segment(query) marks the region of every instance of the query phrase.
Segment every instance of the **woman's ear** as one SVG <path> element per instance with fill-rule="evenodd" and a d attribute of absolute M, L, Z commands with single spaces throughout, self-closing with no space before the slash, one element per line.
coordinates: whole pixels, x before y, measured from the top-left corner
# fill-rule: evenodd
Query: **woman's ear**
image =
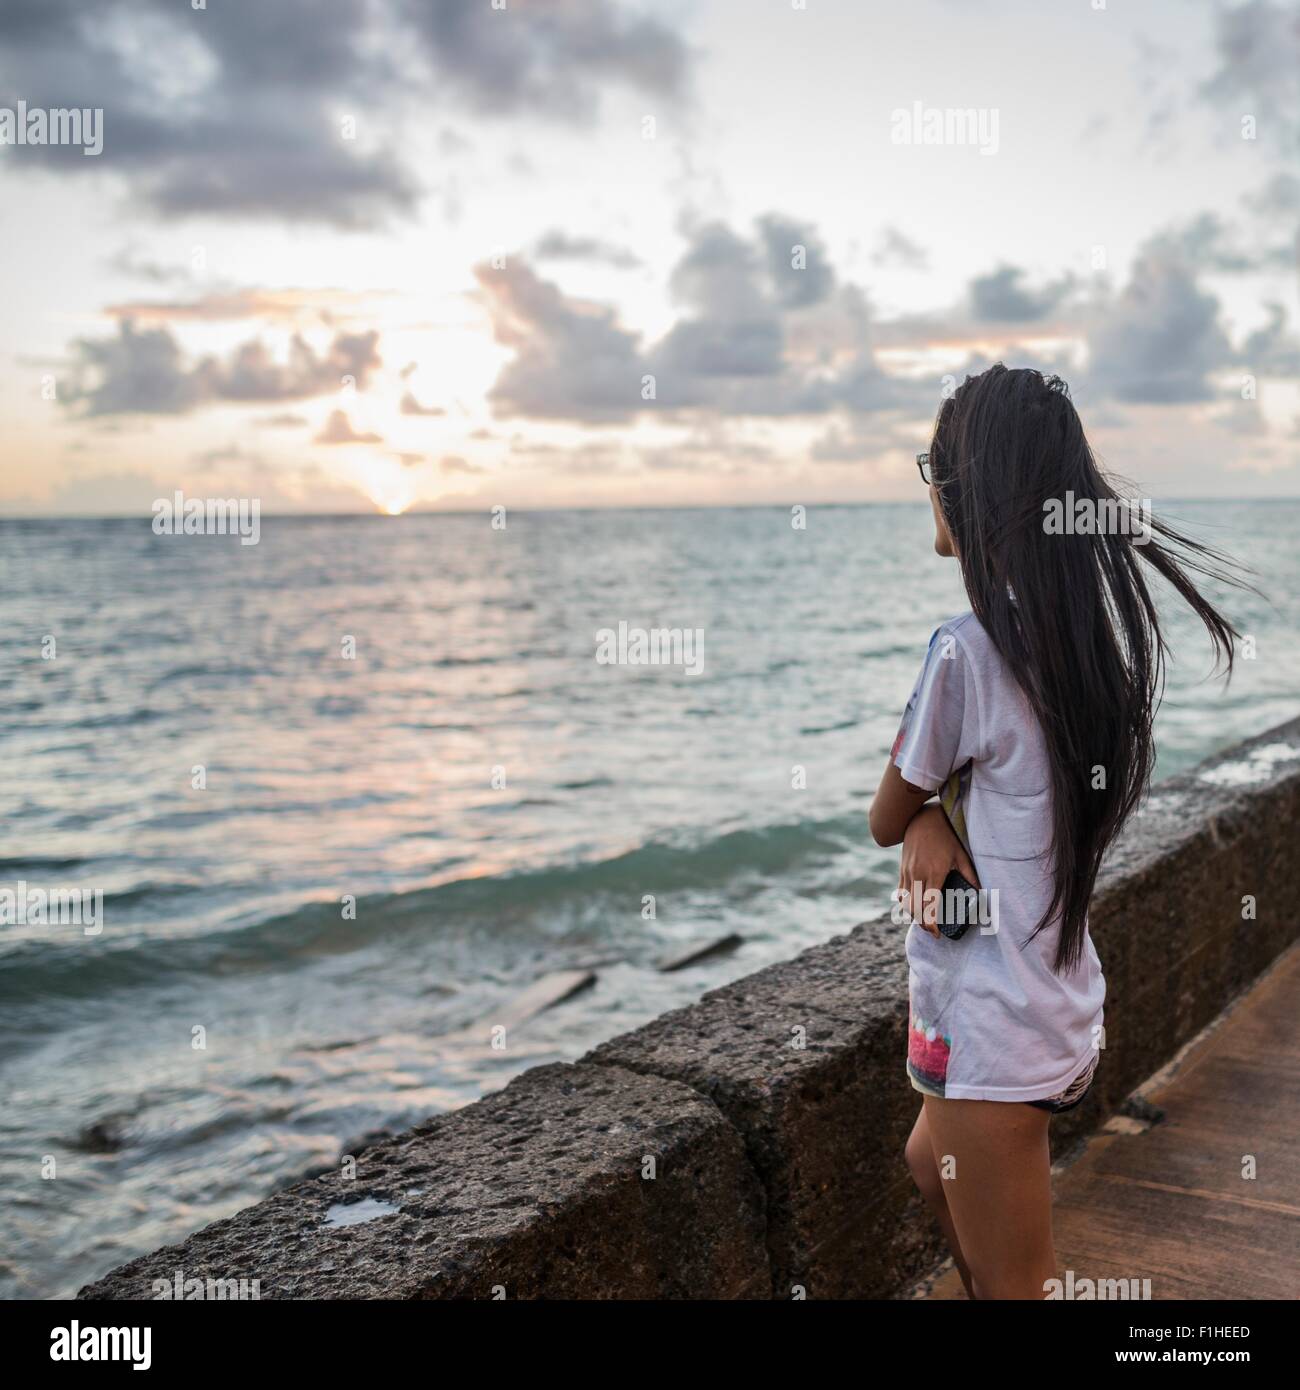
<path fill-rule="evenodd" d="M 937 488 L 932 483 L 929 488 L 935 527 L 934 549 L 938 555 L 952 558 L 955 554 L 951 534 L 939 503 Z"/>

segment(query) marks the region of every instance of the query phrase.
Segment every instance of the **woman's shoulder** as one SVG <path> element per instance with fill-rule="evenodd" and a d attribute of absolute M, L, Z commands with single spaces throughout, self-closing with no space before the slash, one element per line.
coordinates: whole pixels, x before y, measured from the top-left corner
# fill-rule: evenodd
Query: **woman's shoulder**
<path fill-rule="evenodd" d="M 935 630 L 931 638 L 931 646 L 947 638 L 963 647 L 982 652 L 988 648 L 991 644 L 981 623 L 972 611 L 968 610 L 943 621 Z"/>
<path fill-rule="evenodd" d="M 982 623 L 971 610 L 945 620 L 935 631 L 930 643 L 930 654 L 937 653 L 948 658 L 959 658 L 978 684 L 1001 680 L 1006 675 L 1002 657 Z"/>

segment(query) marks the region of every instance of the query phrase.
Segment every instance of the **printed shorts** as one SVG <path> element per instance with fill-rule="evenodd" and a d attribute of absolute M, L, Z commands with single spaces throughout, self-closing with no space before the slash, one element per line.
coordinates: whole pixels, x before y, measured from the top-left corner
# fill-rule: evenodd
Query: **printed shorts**
<path fill-rule="evenodd" d="M 1088 1091 L 1094 1078 L 1099 1058 L 1095 1056 L 1090 1064 L 1066 1089 L 1054 1096 L 1026 1103 L 1038 1108 L 1042 1108 L 1054 1114 L 1071 1110 L 1081 1103 Z"/>

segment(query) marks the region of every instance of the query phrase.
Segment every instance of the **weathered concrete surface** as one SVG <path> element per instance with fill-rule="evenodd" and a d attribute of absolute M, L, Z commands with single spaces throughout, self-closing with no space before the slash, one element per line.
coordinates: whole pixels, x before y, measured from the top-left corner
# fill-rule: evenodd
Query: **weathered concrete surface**
<path fill-rule="evenodd" d="M 598 1047 L 577 1065 L 525 1072 L 505 1091 L 364 1152 L 352 1184 L 333 1175 L 298 1185 L 173 1247 L 127 1265 L 82 1292 L 84 1297 L 148 1297 L 151 1279 L 175 1274 L 262 1278 L 266 1297 L 490 1297 L 493 1284 L 515 1297 L 781 1297 L 873 1297 L 898 1293 L 934 1262 L 941 1244 L 904 1171 L 900 1153 L 919 1104 L 904 1072 L 908 984 L 902 932 L 885 918 L 705 996 L 699 1002 Z M 1052 1124 L 1058 1146 L 1091 1129 L 1255 979 L 1300 933 L 1300 856 L 1294 851 L 1300 815 L 1300 725 L 1298 718 L 1161 785 L 1108 860 L 1093 904 L 1092 929 L 1108 983 L 1106 1050 L 1088 1103 Z M 341 1230 L 321 1230 L 329 1205 L 367 1196 L 394 1201 L 400 1214 Z M 640 1178 L 641 1154 L 658 1154 L 660 1176 L 651 1183 Z"/>
<path fill-rule="evenodd" d="M 358 1158 L 355 1180 L 333 1174 L 299 1184 L 173 1245 L 131 1262 L 81 1291 L 82 1299 L 149 1299 L 155 1278 L 258 1279 L 264 1298 L 492 1298 L 498 1285 L 508 1298 L 768 1298 L 770 1284 L 763 1243 L 763 1194 L 745 1159 L 739 1138 L 711 1103 L 678 1084 L 604 1067 L 556 1065 L 529 1070 L 493 1096 L 367 1150 Z M 393 1205 L 398 1212 L 349 1227 L 326 1225 L 331 1208 L 367 1199 Z M 654 1159 L 655 1177 L 642 1176 L 649 1157 Z"/>
<path fill-rule="evenodd" d="M 595 1049 L 586 1060 L 678 1079 L 711 1098 L 744 1136 L 751 1161 L 763 1180 L 768 1194 L 768 1242 L 776 1297 L 789 1297 L 800 1287 L 811 1297 L 884 1296 L 935 1261 L 940 1248 L 901 1161 L 902 1147 L 919 1105 L 906 1079 L 907 971 L 900 929 L 887 921 L 869 925 L 732 984 Z"/>
<path fill-rule="evenodd" d="M 895 1292 L 930 1265 L 942 1247 L 937 1230 L 915 1200 L 900 1155 L 920 1102 L 904 1075 L 907 981 L 902 931 L 885 919 L 740 981 L 597 1048 L 584 1059 L 683 1081 L 714 1100 L 741 1133 L 768 1195 L 768 1241 L 776 1297 L 802 1286 L 810 1297 L 879 1297 Z M 1111 855 L 1093 901 L 1091 927 L 1107 980 L 1107 1047 L 1087 1103 L 1052 1123 L 1057 1150 L 1092 1128 L 1255 978 L 1300 932 L 1300 859 L 1294 848 L 1300 817 L 1300 718 L 1163 784 Z M 1242 920 L 1244 896 L 1255 897 L 1257 920 Z"/>

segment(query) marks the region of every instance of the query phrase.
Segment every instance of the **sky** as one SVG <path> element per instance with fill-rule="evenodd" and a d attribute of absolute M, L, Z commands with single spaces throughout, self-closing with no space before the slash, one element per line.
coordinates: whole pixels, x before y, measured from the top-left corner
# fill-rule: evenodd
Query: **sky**
<path fill-rule="evenodd" d="M 915 462 L 945 391 L 995 360 L 1063 375 L 1102 464 L 1152 498 L 1300 496 L 1300 4 L 1278 0 L 655 0 L 0 0 L 0 515 L 147 515 L 158 497 L 256 497 L 266 512 L 397 512 L 428 509 L 801 504 L 917 498 Z M 13 142 L 32 110 L 102 109 L 101 147 Z"/>

